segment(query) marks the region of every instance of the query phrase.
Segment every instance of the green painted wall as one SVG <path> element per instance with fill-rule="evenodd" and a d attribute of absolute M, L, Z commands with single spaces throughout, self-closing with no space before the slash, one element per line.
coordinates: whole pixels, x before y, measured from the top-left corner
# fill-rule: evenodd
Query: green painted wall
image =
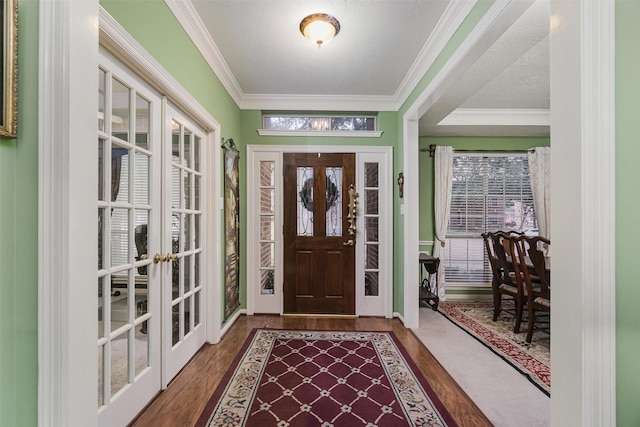
<path fill-rule="evenodd" d="M 638 186 L 640 182 L 640 173 L 636 163 L 640 156 L 640 144 L 638 144 L 638 115 L 640 111 L 640 82 L 637 71 L 640 67 L 640 53 L 637 47 L 637 41 L 640 37 L 640 28 L 637 21 L 640 16 L 640 2 L 629 0 L 619 0 L 615 2 L 616 38 L 616 186 L 616 318 L 617 396 L 617 425 L 621 427 L 640 426 L 640 407 L 637 402 L 640 391 L 640 370 L 638 366 L 640 351 L 640 320 L 637 303 L 640 299 L 640 289 L 637 266 L 640 249 L 640 228 L 638 224 L 640 201 Z"/>
<path fill-rule="evenodd" d="M 221 127 L 221 136 L 225 139 L 233 138 L 237 145 L 243 146 L 241 135 L 242 131 L 240 110 L 178 22 L 163 0 L 136 0 L 132 1 L 112 0 L 101 0 L 100 4 L 194 97 L 217 120 Z M 243 296 L 245 287 L 241 285 L 241 297 Z M 219 171 L 222 183 L 223 170 Z M 223 306 L 222 295 L 219 302 Z M 224 280 L 221 273 L 220 280 Z M 244 280 L 243 273 L 240 280 Z M 241 260 L 245 258 L 241 255 Z"/>
<path fill-rule="evenodd" d="M 0 392 L 0 426 L 37 426 L 37 391 L 38 367 L 37 336 L 38 302 L 38 147 L 38 0 L 21 0 L 19 4 L 18 85 L 18 139 L 0 138 Z"/>

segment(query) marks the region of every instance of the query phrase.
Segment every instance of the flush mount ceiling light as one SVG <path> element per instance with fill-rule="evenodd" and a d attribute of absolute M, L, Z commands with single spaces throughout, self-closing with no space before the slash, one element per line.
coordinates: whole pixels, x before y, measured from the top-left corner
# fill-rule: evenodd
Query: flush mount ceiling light
<path fill-rule="evenodd" d="M 331 15 L 320 13 L 317 13 L 306 16 L 300 23 L 300 32 L 309 40 L 320 47 L 333 39 L 337 35 L 340 30 L 340 24 L 338 20 Z"/>

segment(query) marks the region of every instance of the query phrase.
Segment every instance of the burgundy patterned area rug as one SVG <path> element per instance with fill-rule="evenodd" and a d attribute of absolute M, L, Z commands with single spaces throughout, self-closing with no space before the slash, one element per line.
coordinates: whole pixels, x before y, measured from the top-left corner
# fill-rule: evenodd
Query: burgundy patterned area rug
<path fill-rule="evenodd" d="M 196 426 L 305 426 L 334 427 L 375 426 L 457 426 L 392 332 L 313 331 L 258 329 L 251 333 L 232 365 L 207 404 Z"/>
<path fill-rule="evenodd" d="M 526 344 L 526 321 L 522 324 L 520 333 L 513 333 L 514 320 L 513 316 L 507 313 L 501 313 L 496 322 L 492 321 L 493 311 L 492 303 L 463 303 L 441 302 L 437 310 L 454 323 L 466 331 L 526 376 L 535 385 L 546 394 L 550 396 L 551 386 L 550 357 L 550 336 L 543 332 L 535 332 L 531 344 Z"/>

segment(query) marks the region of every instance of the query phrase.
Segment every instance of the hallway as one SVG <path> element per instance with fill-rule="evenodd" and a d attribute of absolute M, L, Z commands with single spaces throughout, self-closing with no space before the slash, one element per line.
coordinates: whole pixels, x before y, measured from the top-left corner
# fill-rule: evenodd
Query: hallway
<path fill-rule="evenodd" d="M 168 389 L 161 393 L 133 423 L 132 427 L 161 426 L 192 426 L 198 418 L 209 397 L 213 392 L 242 345 L 249 332 L 254 328 L 263 327 L 324 330 L 392 330 L 404 346 L 447 408 L 460 425 L 469 426 L 488 426 L 492 425 L 428 350 L 422 345 L 413 332 L 403 327 L 402 323 L 396 319 L 365 317 L 353 319 L 332 319 L 328 318 L 288 317 L 258 315 L 240 317 L 218 345 L 205 345 L 169 385 Z"/>

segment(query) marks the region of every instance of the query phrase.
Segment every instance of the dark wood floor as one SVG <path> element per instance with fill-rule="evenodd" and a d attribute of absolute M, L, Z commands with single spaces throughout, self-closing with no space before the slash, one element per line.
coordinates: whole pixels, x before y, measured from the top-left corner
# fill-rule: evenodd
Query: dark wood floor
<path fill-rule="evenodd" d="M 167 389 L 158 395 L 133 423 L 132 427 L 193 426 L 211 395 L 252 329 L 264 327 L 296 329 L 390 331 L 394 332 L 455 420 L 462 426 L 492 426 L 490 422 L 425 347 L 420 340 L 397 319 L 371 318 L 357 318 L 353 319 L 265 316 L 241 316 L 225 335 L 218 345 L 205 345 L 171 383 Z"/>

